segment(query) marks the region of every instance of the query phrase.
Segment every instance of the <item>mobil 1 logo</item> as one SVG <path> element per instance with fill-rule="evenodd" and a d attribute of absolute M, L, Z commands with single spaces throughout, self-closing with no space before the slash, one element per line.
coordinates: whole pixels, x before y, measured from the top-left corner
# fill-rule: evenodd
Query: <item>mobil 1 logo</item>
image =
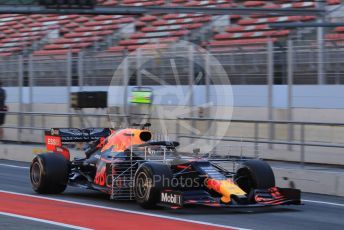
<path fill-rule="evenodd" d="M 161 203 L 165 203 L 166 204 L 182 206 L 183 204 L 182 196 L 181 193 L 173 191 L 165 191 L 161 192 L 161 200 L 160 198 Z"/>

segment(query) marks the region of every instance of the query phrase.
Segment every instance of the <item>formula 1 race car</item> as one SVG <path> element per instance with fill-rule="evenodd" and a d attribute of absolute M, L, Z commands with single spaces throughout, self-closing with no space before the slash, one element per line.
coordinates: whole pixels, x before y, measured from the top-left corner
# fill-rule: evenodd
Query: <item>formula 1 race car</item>
<path fill-rule="evenodd" d="M 243 160 L 237 170 L 229 171 L 219 165 L 219 161 L 237 161 L 237 159 L 213 160 L 201 157 L 193 157 L 189 154 L 177 152 L 178 142 L 160 141 L 153 141 L 147 124 L 139 128 L 115 129 L 75 129 L 53 128 L 45 133 L 46 147 L 49 152 L 40 154 L 33 159 L 30 169 L 30 177 L 33 189 L 39 193 L 62 193 L 68 185 L 101 191 L 110 195 L 111 199 L 118 200 L 136 200 L 143 208 L 152 208 L 160 206 L 176 209 L 189 205 L 203 205 L 217 207 L 257 207 L 293 204 L 297 205 L 301 203 L 300 190 L 295 189 L 275 187 L 275 180 L 273 172 L 270 166 L 262 160 L 252 159 Z M 62 144 L 70 142 L 81 142 L 88 143 L 84 158 L 71 160 L 69 150 Z"/>

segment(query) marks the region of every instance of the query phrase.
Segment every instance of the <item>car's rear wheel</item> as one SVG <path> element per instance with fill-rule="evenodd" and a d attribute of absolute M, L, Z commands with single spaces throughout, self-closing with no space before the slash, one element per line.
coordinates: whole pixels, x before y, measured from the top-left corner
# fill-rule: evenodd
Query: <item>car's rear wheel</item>
<path fill-rule="evenodd" d="M 243 166 L 239 168 L 236 173 L 234 178 L 239 187 L 247 193 L 250 193 L 251 190 L 256 189 L 267 189 L 275 186 L 275 179 L 274 174 L 269 164 L 261 160 L 248 160 L 241 165 Z"/>
<path fill-rule="evenodd" d="M 62 193 L 66 188 L 68 180 L 69 169 L 68 162 L 62 155 L 55 153 L 44 153 L 36 156 L 33 160 L 31 164 L 30 171 L 30 178 L 33 190 L 38 193 L 45 194 L 55 194 Z"/>
<path fill-rule="evenodd" d="M 144 208 L 149 209 L 155 208 L 160 198 L 160 194 L 163 189 L 169 186 L 172 178 L 172 174 L 171 170 L 167 165 L 150 162 L 141 165 L 138 169 L 135 175 L 134 180 L 134 186 L 135 198 L 137 202 Z"/>

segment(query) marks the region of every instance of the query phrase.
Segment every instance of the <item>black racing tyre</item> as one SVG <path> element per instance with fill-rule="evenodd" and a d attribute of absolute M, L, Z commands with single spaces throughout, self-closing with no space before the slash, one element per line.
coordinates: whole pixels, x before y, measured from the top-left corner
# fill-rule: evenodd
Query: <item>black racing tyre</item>
<path fill-rule="evenodd" d="M 36 156 L 33 160 L 30 167 L 30 178 L 33 190 L 41 194 L 58 194 L 63 192 L 66 188 L 68 180 L 69 170 L 69 164 L 67 160 L 60 154 L 56 153 L 44 153 Z"/>
<path fill-rule="evenodd" d="M 153 162 L 148 162 L 141 165 L 138 169 L 135 174 L 134 181 L 134 188 L 135 198 L 138 204 L 145 209 L 149 209 L 156 208 L 157 204 L 160 199 L 160 194 L 163 189 L 168 187 L 171 182 L 172 178 L 172 172 L 169 166 Z"/>
<path fill-rule="evenodd" d="M 261 160 L 248 160 L 241 165 L 243 166 L 239 168 L 236 173 L 234 179 L 238 186 L 242 189 L 247 193 L 250 193 L 251 190 L 256 189 L 267 189 L 275 186 L 275 179 L 274 174 L 269 164 Z"/>

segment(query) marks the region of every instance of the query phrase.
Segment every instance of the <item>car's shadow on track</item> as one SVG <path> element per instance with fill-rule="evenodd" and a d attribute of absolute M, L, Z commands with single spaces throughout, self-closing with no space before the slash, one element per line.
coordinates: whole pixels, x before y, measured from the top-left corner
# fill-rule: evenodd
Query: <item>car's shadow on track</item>
<path fill-rule="evenodd" d="M 84 202 L 96 205 L 105 205 L 109 207 L 117 208 L 121 208 L 125 209 L 126 207 L 130 209 L 132 209 L 132 207 L 136 207 L 140 208 L 136 203 L 135 201 L 121 200 L 110 200 L 110 196 L 107 194 L 97 191 L 74 188 L 71 188 L 73 189 L 69 189 L 61 195 L 63 198 L 68 199 L 74 199 L 83 200 Z"/>
<path fill-rule="evenodd" d="M 301 210 L 291 206 L 268 207 L 244 208 L 219 208 L 199 206 L 188 206 L 181 209 L 174 210 L 165 208 L 159 208 L 152 210 L 147 210 L 142 208 L 134 201 L 123 201 L 117 200 L 115 201 L 109 200 L 109 196 L 100 192 L 89 190 L 74 189 L 69 189 L 63 194 L 61 196 L 66 199 L 76 199 L 85 201 L 85 202 L 97 205 L 105 205 L 109 207 L 115 208 L 126 209 L 135 211 L 144 212 L 163 214 L 184 215 L 225 215 L 232 214 L 230 215 L 241 214 L 250 214 L 273 213 L 301 212 Z"/>
<path fill-rule="evenodd" d="M 166 212 L 169 213 L 185 215 L 216 215 L 241 214 L 253 214 L 270 213 L 274 213 L 279 212 L 277 213 L 294 212 L 298 212 L 301 210 L 285 207 L 276 207 L 254 208 L 222 208 L 202 207 L 185 207 L 185 208 L 178 210 L 170 210 L 166 209 Z"/>

